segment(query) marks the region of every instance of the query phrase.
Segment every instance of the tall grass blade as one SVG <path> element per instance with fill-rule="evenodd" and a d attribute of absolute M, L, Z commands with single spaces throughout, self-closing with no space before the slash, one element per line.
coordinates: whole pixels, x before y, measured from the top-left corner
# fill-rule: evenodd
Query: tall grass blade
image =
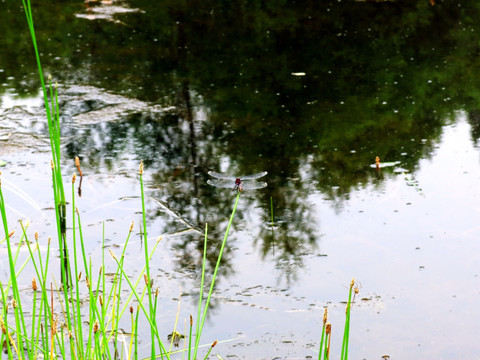
<path fill-rule="evenodd" d="M 223 239 L 212 278 L 210 288 L 204 308 L 203 313 L 198 326 L 198 319 L 197 322 L 197 329 L 195 345 L 193 359 L 196 359 L 197 352 L 208 308 L 213 291 L 216 278 L 228 236 L 233 220 L 239 200 L 241 192 L 239 191 L 237 195 L 236 201 Z M 207 242 L 207 233 L 205 234 L 204 253 L 204 260 L 203 262 L 201 287 L 199 305 L 199 309 L 201 305 L 201 295 L 203 291 L 203 286 L 205 266 Z"/>

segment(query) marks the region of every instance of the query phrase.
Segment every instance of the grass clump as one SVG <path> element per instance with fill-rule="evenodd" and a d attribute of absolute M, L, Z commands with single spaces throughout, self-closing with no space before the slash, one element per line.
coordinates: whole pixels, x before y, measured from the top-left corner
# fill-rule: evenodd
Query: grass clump
<path fill-rule="evenodd" d="M 346 316 L 344 330 L 341 355 L 340 360 L 348 360 L 348 349 L 350 333 L 350 318 L 351 306 L 355 299 L 355 295 L 359 293 L 359 285 L 355 286 L 356 284 L 355 279 L 352 279 L 349 289 L 349 294 L 346 306 L 345 313 Z M 318 360 L 328 360 L 330 356 L 330 348 L 332 328 L 332 324 L 327 322 L 328 318 L 328 311 L 325 307 L 323 318 L 323 322 L 321 338 L 319 347 L 319 351 Z M 353 299 L 351 298 L 353 293 Z"/>

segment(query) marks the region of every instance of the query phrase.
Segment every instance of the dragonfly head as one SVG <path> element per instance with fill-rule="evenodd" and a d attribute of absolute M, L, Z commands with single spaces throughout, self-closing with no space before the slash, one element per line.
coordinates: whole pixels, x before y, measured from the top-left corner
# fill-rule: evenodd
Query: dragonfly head
<path fill-rule="evenodd" d="M 243 182 L 240 178 L 236 178 L 235 182 L 235 186 L 234 186 L 233 190 L 242 191 L 243 189 Z"/>

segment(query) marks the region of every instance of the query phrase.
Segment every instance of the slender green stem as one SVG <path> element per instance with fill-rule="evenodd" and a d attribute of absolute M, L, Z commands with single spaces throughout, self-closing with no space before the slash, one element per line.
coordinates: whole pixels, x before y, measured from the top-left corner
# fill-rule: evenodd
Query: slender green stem
<path fill-rule="evenodd" d="M 354 279 L 351 280 L 348 299 L 346 309 L 346 317 L 344 331 L 342 346 L 341 356 L 341 360 L 347 360 L 348 358 L 348 347 L 349 341 L 350 319 L 350 313 L 352 297 L 353 288 L 355 283 Z"/>
<path fill-rule="evenodd" d="M 156 320 L 153 311 L 153 306 L 151 286 L 150 268 L 149 264 L 148 249 L 148 238 L 146 222 L 145 198 L 144 194 L 143 173 L 144 166 L 143 165 L 143 161 L 141 161 L 139 173 L 141 192 L 142 214 L 143 228 L 144 250 L 146 269 L 146 275 L 148 296 L 149 306 L 149 316 L 155 327 Z M 154 333 L 152 329 L 151 334 L 151 359 L 155 358 L 155 350 Z"/>
<path fill-rule="evenodd" d="M 199 295 L 198 304 L 198 308 L 196 326 L 196 331 L 195 350 L 198 346 L 199 342 L 200 331 L 201 312 L 203 300 L 203 296 L 205 277 L 206 255 L 207 251 L 208 229 L 208 225 L 206 222 L 205 227 L 205 231 L 203 251 L 202 268 L 200 288 Z M 189 360 L 190 360 L 190 347 L 189 349 Z M 194 351 L 194 356 L 196 355 L 196 351 Z"/>
<path fill-rule="evenodd" d="M 75 290 L 75 299 L 76 307 L 74 312 L 73 310 L 73 320 L 75 339 L 77 343 L 78 352 L 77 355 L 82 360 L 85 356 L 84 348 L 79 344 L 83 344 L 83 337 L 80 301 L 79 274 L 77 256 L 76 230 L 75 201 L 75 183 L 76 175 L 72 179 L 71 195 L 72 217 L 72 235 L 74 258 L 74 262 Z"/>
<path fill-rule="evenodd" d="M 13 297 L 19 310 L 15 312 L 16 319 L 18 315 L 18 311 L 23 314 L 20 295 L 16 277 L 15 267 L 13 257 L 8 226 L 7 218 L 5 208 L 6 210 L 5 203 L 1 186 L 1 178 L 0 181 L 0 209 L 7 246 L 7 250 L 10 272 L 10 281 L 12 285 Z M 25 359 L 24 347 L 20 345 L 21 356 Z M 20 323 L 19 321 L 17 324 L 17 330 L 20 334 L 20 327 L 19 329 Z M 27 333 L 24 322 L 22 320 L 24 328 L 24 334 L 28 334 Z"/>
<path fill-rule="evenodd" d="M 239 200 L 241 191 L 239 191 L 237 195 L 236 201 L 230 218 L 220 250 L 217 260 L 210 287 L 200 324 L 199 330 L 197 332 L 194 352 L 193 359 L 196 359 L 199 344 L 201 335 L 206 317 L 207 312 L 210 300 L 212 295 L 217 274 L 220 264 L 228 236 L 233 220 Z"/>
<path fill-rule="evenodd" d="M 137 300 L 139 305 L 143 312 L 146 318 L 149 323 L 151 330 L 154 334 L 160 346 L 160 348 L 167 357 L 167 359 L 170 359 L 168 354 L 161 340 L 159 335 L 158 330 L 154 322 L 150 317 L 150 313 L 153 309 L 147 312 L 142 302 L 142 298 L 138 294 L 130 280 L 115 255 L 111 251 L 111 255 L 114 260 L 121 271 L 122 274 L 129 286 Z M 145 285 L 148 289 L 149 284 Z"/>
<path fill-rule="evenodd" d="M 324 345 L 325 333 L 325 327 L 326 329 L 325 322 L 322 327 L 321 342 L 320 340 L 319 353 L 318 360 L 321 360 L 322 358 L 322 353 Z"/>

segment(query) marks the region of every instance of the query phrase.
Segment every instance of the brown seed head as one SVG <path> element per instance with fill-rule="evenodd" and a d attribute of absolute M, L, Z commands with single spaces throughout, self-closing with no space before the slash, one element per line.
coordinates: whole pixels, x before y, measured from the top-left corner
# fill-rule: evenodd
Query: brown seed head
<path fill-rule="evenodd" d="M 191 314 L 190 315 L 190 327 L 194 326 L 193 325 L 193 318 Z"/>
<path fill-rule="evenodd" d="M 72 179 L 72 183 L 75 183 L 76 179 L 76 173 L 73 173 Z"/>
<path fill-rule="evenodd" d="M 48 245 L 50 245 L 51 239 L 51 237 L 49 237 L 48 240 Z"/>
<path fill-rule="evenodd" d="M 15 309 L 17 307 L 17 303 L 15 299 L 12 299 L 12 307 Z"/>
<path fill-rule="evenodd" d="M 328 310 L 329 309 L 325 308 L 323 318 L 323 324 L 325 325 L 327 321 L 328 314 Z"/>
<path fill-rule="evenodd" d="M 143 161 L 142 159 L 140 165 L 139 170 L 139 174 L 140 176 L 143 175 L 144 168 Z"/>
<path fill-rule="evenodd" d="M 146 273 L 144 273 L 144 279 L 145 285 L 147 285 L 148 287 L 149 283 L 148 278 Z"/>
<path fill-rule="evenodd" d="M 80 161 L 78 156 L 76 156 L 74 162 L 75 160 L 75 166 L 78 167 L 80 166 Z"/>
<path fill-rule="evenodd" d="M 98 320 L 96 320 L 93 327 L 93 332 L 96 333 L 99 329 L 99 324 Z"/>
<path fill-rule="evenodd" d="M 216 339 L 211 346 L 212 348 L 217 345 L 218 341 Z"/>
<path fill-rule="evenodd" d="M 331 323 L 327 323 L 326 326 L 326 334 L 330 334 L 331 332 Z"/>
<path fill-rule="evenodd" d="M 110 249 L 109 248 L 109 252 L 112 258 L 115 260 L 117 259 L 112 250 Z"/>
<path fill-rule="evenodd" d="M 159 292 L 159 288 L 157 286 L 155 293 L 155 297 L 158 297 Z"/>
<path fill-rule="evenodd" d="M 82 276 L 82 272 L 80 272 L 78 276 L 77 281 L 80 281 Z"/>
<path fill-rule="evenodd" d="M 54 168 L 54 163 L 52 159 L 50 164 L 51 166 L 51 170 L 55 169 Z"/>
<path fill-rule="evenodd" d="M 102 273 L 102 266 L 100 266 L 99 273 L 99 277 Z"/>
<path fill-rule="evenodd" d="M 130 306 L 130 313 L 133 314 L 134 308 L 133 310 L 133 306 Z"/>
<path fill-rule="evenodd" d="M 3 334 L 6 334 L 7 332 L 6 328 L 3 322 L 1 324 L 1 329 Z"/>
<path fill-rule="evenodd" d="M 8 236 L 9 238 L 13 236 L 15 232 L 15 230 L 14 230 L 12 231 L 8 234 Z"/>
<path fill-rule="evenodd" d="M 39 236 L 37 231 L 36 233 L 35 231 L 34 236 L 35 240 L 38 241 Z"/>
<path fill-rule="evenodd" d="M 58 319 L 55 319 L 55 320 L 52 325 L 52 335 L 55 335 L 57 332 Z"/>
<path fill-rule="evenodd" d="M 72 339 L 73 337 L 72 331 L 70 329 L 68 332 L 69 339 Z"/>
<path fill-rule="evenodd" d="M 101 293 L 99 296 L 99 302 L 102 307 L 103 307 L 103 299 Z"/>
<path fill-rule="evenodd" d="M 130 234 L 133 230 L 134 226 L 134 221 L 132 221 L 130 226 L 129 230 Z"/>
<path fill-rule="evenodd" d="M 352 278 L 350 285 L 350 288 L 354 288 L 353 287 L 355 283 L 355 278 Z"/>
<path fill-rule="evenodd" d="M 33 277 L 32 282 L 32 289 L 33 291 L 37 291 L 37 285 L 35 277 Z"/>

